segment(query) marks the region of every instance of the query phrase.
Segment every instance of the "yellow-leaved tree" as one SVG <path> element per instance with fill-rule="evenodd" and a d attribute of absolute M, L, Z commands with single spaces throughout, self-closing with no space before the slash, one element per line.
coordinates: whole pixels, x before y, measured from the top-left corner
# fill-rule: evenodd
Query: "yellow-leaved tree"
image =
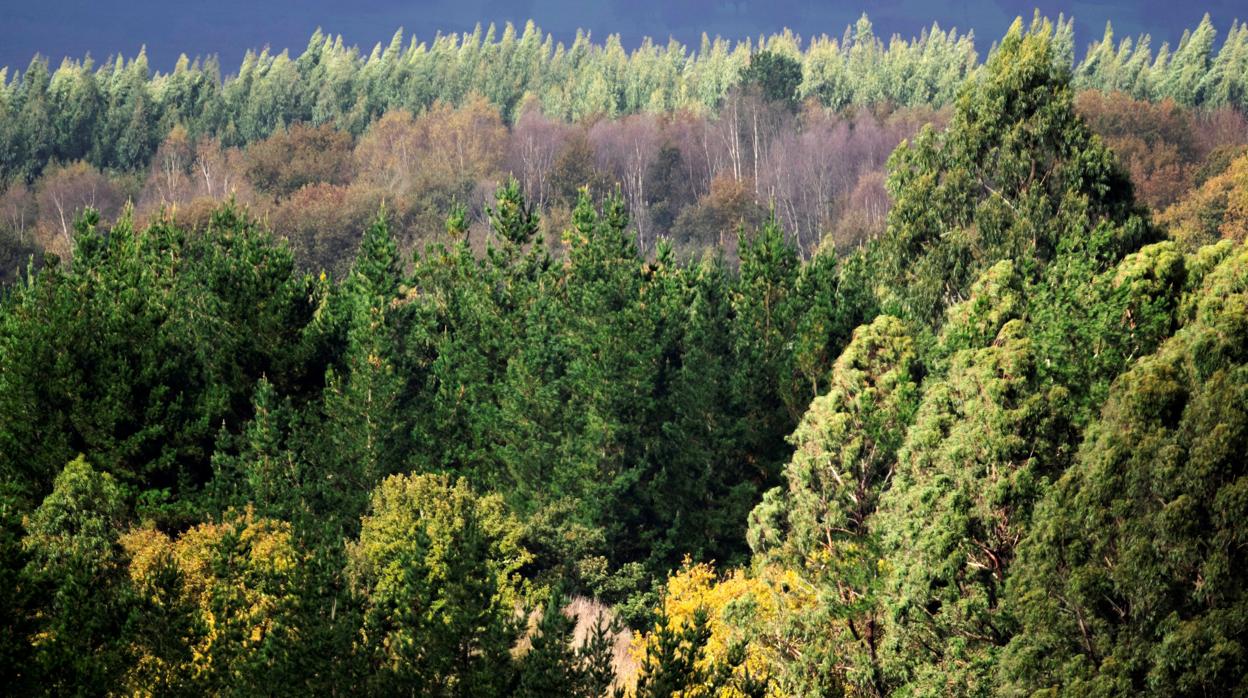
<path fill-rule="evenodd" d="M 641 666 L 634 696 L 671 695 L 681 698 L 703 697 L 728 698 L 787 695 L 772 678 L 780 662 L 792 648 L 786 646 L 779 619 L 815 607 L 814 590 L 796 571 L 777 565 L 762 566 L 753 572 L 737 569 L 718 575 L 711 563 L 692 564 L 687 558 L 680 571 L 668 578 L 657 624 L 651 631 L 634 637 L 633 652 Z"/>
<path fill-rule="evenodd" d="M 222 522 L 199 524 L 174 539 L 150 525 L 132 529 L 121 537 L 121 545 L 128 554 L 130 577 L 144 602 L 139 631 L 135 633 L 135 659 L 124 681 L 127 691 L 140 695 L 156 695 L 182 691 L 210 693 L 250 686 L 259 690 L 297 638 L 295 576 L 301 557 L 293 542 L 289 523 L 257 517 L 251 510 L 227 514 Z"/>

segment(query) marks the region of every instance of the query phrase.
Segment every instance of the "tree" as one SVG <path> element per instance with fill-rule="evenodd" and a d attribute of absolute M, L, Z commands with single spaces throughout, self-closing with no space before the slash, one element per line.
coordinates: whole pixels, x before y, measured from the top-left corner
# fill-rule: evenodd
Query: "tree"
<path fill-rule="evenodd" d="M 945 375 L 927 380 L 914 422 L 897 454 L 896 473 L 871 524 L 882 544 L 884 577 L 880 596 L 887 611 L 883 660 L 906 691 L 922 694 L 955 693 L 984 696 L 994 691 L 996 657 L 1016 630 L 1016 621 L 1003 606 L 1019 540 L 1029 529 L 1032 508 L 1047 486 L 1069 464 L 1072 438 L 1067 390 L 1046 383 L 1037 368 L 1037 356 L 1020 314 L 1023 310 L 1021 280 L 1011 261 L 999 262 L 975 283 L 968 300 L 950 310 L 940 345 L 948 353 Z"/>
<path fill-rule="evenodd" d="M 349 520 L 362 513 L 362 497 L 354 497 L 358 504 L 350 505 L 351 493 L 369 492 L 387 475 L 403 469 L 409 420 L 400 411 L 404 382 L 395 369 L 396 351 L 396 327 L 390 310 L 400 291 L 401 267 L 396 245 L 389 233 L 383 209 L 367 229 L 351 272 L 336 298 L 345 326 L 346 339 L 341 371 L 332 368 L 327 372 L 320 423 L 314 429 L 314 438 L 320 445 L 310 457 L 320 461 L 322 473 L 340 479 L 339 487 L 348 500 L 333 508 Z"/>
<path fill-rule="evenodd" d="M 35 684 L 40 677 L 33 658 L 34 653 L 29 639 L 37 628 L 35 610 L 39 605 L 35 593 L 36 589 L 24 572 L 30 558 L 22 542 L 24 534 L 23 519 L 29 512 L 29 506 L 16 488 L 6 485 L 0 492 L 0 583 L 8 591 L 0 603 L 0 626 L 7 630 L 0 640 L 0 681 L 15 691 L 35 691 Z"/>
<path fill-rule="evenodd" d="M 784 469 L 785 487 L 770 490 L 750 516 L 749 542 L 757 559 L 792 565 L 819 593 L 819 606 L 783 619 L 809 646 L 791 660 L 788 672 L 804 691 L 830 691 L 842 683 L 852 684 L 873 695 L 883 695 L 889 689 L 879 658 L 883 629 L 878 603 L 877 540 L 869 522 L 893 474 L 895 456 L 917 404 L 917 357 L 913 341 L 899 319 L 883 315 L 859 329 L 836 363 L 828 392 L 813 401 L 790 440 L 796 450 Z"/>
<path fill-rule="evenodd" d="M 371 681 L 376 690 L 462 696 L 497 694 L 509 682 L 509 650 L 516 635 L 512 615 L 512 572 L 523 557 L 510 535 L 497 498 L 477 498 L 464 480 L 434 475 L 387 477 L 373 493 L 370 513 L 363 518 L 359 540 L 349 543 L 349 573 L 365 607 L 362 647 L 374 670 Z"/>
<path fill-rule="evenodd" d="M 571 644 L 575 621 L 563 613 L 565 598 L 556 590 L 552 590 L 540 611 L 537 627 L 530 633 L 528 650 L 521 659 L 518 672 L 519 677 L 514 696 L 532 697 L 562 695 L 579 695 L 577 688 L 578 670 L 575 651 Z"/>
<path fill-rule="evenodd" d="M 1193 121 L 1188 111 L 1168 99 L 1156 104 L 1143 100 L 1136 100 L 1121 92 L 1104 94 L 1093 90 L 1077 94 L 1075 105 L 1092 130 L 1101 136 L 1118 157 L 1123 167 L 1130 175 L 1137 197 L 1155 211 L 1165 208 L 1191 187 L 1201 158 Z"/>
<path fill-rule="evenodd" d="M 265 374 L 281 392 L 296 394 L 295 385 L 306 385 L 306 371 L 323 376 L 325 366 L 305 343 L 304 330 L 319 302 L 308 280 L 295 276 L 290 253 L 232 207 L 216 211 L 205 233 L 191 236 L 166 219 L 138 232 L 127 217 L 105 232 L 91 213 L 78 225 L 74 265 L 41 275 L 7 300 L 0 318 L 0 355 L 7 370 L 0 376 L 0 444 L 0 469 L 38 495 L 46 494 L 60 465 L 79 451 L 90 452 L 98 467 L 136 489 L 190 489 L 208 481 L 212 447 L 221 428 L 238 430 L 247 419 L 255 380 Z"/>
<path fill-rule="evenodd" d="M 733 281 L 722 257 L 706 257 L 694 268 L 684 271 L 676 264 L 670 246 L 662 246 L 654 268 L 656 289 L 663 289 L 646 307 L 656 309 L 658 325 L 675 336 L 657 380 L 667 388 L 655 415 L 663 421 L 660 434 L 649 450 L 652 470 L 639 497 L 644 503 L 639 521 L 655 521 L 653 539 L 644 541 L 650 550 L 651 568 L 661 576 L 687 556 L 697 560 L 717 560 L 726 565 L 743 557 L 745 520 L 759 490 L 757 465 L 741 457 L 740 398 L 734 393 L 733 376 L 737 366 L 733 356 Z M 660 301 L 672 307 L 660 311 Z"/>
<path fill-rule="evenodd" d="M 138 615 L 147 632 L 135 634 L 136 655 L 125 680 L 130 691 L 152 686 L 201 693 L 256 689 L 273 681 L 283 693 L 296 689 L 284 681 L 300 678 L 291 666 L 297 650 L 295 643 L 301 634 L 297 576 L 306 556 L 298 550 L 289 524 L 257 516 L 250 510 L 228 512 L 219 523 L 202 523 L 182 533 L 174 540 L 149 525 L 131 529 L 119 539 L 130 560 L 129 574 L 145 602 Z"/>
<path fill-rule="evenodd" d="M 1158 86 L 1160 94 L 1174 99 L 1181 104 L 1190 105 L 1197 103 L 1200 83 L 1209 70 L 1216 31 L 1213 27 L 1207 12 L 1195 30 L 1185 30 L 1179 45 L 1166 65 L 1164 76 Z"/>
<path fill-rule="evenodd" d="M 400 197 L 424 189 L 457 190 L 467 183 L 469 187 L 498 173 L 505 152 L 507 133 L 497 109 L 478 97 L 459 107 L 440 100 L 417 117 L 403 110 L 390 111 L 371 126 L 356 148 L 355 161 L 362 175 L 372 184 Z"/>
<path fill-rule="evenodd" d="M 637 114 L 614 120 L 599 120 L 588 132 L 589 141 L 593 148 L 596 168 L 613 180 L 626 201 L 631 220 L 637 231 L 639 248 L 646 251 L 653 241 L 646 201 L 649 193 L 645 188 L 648 173 L 660 147 L 660 135 L 657 121 L 649 115 Z"/>
<path fill-rule="evenodd" d="M 678 665 L 679 653 L 672 653 L 672 640 L 697 628 L 703 635 L 692 665 L 678 668 L 688 675 L 684 695 L 728 696 L 783 695 L 800 690 L 799 686 L 784 683 L 788 644 L 782 625 L 782 618 L 810 611 L 815 601 L 813 595 L 799 592 L 800 578 L 795 571 L 773 565 L 758 567 L 750 573 L 739 569 L 717 574 L 709 563 L 692 564 L 687 558 L 682 566 L 666 580 L 658 622 L 638 642 L 644 665 L 662 667 L 658 670 L 671 681 L 671 668 Z M 661 680 L 656 676 L 649 679 L 653 684 Z M 648 680 L 643 670 L 642 681 Z"/>
<path fill-rule="evenodd" d="M 1215 242 L 1220 238 L 1241 241 L 1248 238 L 1248 155 L 1241 155 L 1232 160 L 1223 172 L 1210 178 L 1164 212 L 1159 218 L 1159 222 L 1169 228 L 1170 235 L 1190 249 Z"/>
<path fill-rule="evenodd" d="M 26 534 L 21 545 L 30 558 L 23 574 L 35 587 L 44 607 L 37 622 L 37 631 L 28 638 L 33 648 L 40 684 L 58 692 L 80 694 L 92 689 L 112 687 L 130 661 L 124 630 L 131 603 L 127 590 L 124 559 L 117 541 L 128 514 L 121 488 L 109 474 L 97 471 L 80 455 L 57 474 L 52 490 L 25 522 Z"/>
<path fill-rule="evenodd" d="M 1134 204 L 1129 181 L 1116 165 L 1112 154 L 1090 131 L 1075 112 L 1068 71 L 1054 66 L 1051 27 L 1046 21 L 1025 32 L 1018 19 L 978 76 L 962 89 L 950 127 L 941 135 L 927 128 L 911 143 L 900 146 L 890 159 L 889 190 L 895 200 L 882 248 L 890 307 L 917 323 L 939 326 L 945 308 L 963 300 L 977 275 L 1000 259 L 1033 260 L 1027 266 L 1041 267 L 1061 252 L 1084 255 L 1101 271 L 1155 236 Z"/>
<path fill-rule="evenodd" d="M 1235 571 L 1245 564 L 1242 527 L 1245 436 L 1245 326 L 1243 320 L 1245 254 L 1222 247 L 1211 256 L 1224 258 L 1194 288 L 1185 302 L 1187 323 L 1152 355 L 1142 358 L 1115 383 L 1099 420 L 1089 428 L 1075 462 L 1036 510 L 1032 529 L 1021 545 L 1009 599 L 1022 624 L 999 667 L 1001 684 L 1010 690 L 1053 690 L 1073 693 L 1191 695 L 1242 688 L 1245 673 L 1244 628 L 1237 620 L 1246 612 L 1244 581 Z"/>
<path fill-rule="evenodd" d="M 301 269 L 317 274 L 323 272 L 335 279 L 345 279 L 354 255 L 361 241 L 361 230 L 366 230 L 382 204 L 385 192 L 357 183 L 350 186 L 339 186 L 323 183 L 317 183 L 304 186 L 279 203 L 269 214 L 269 222 L 276 234 L 287 240 Z"/>
<path fill-rule="evenodd" d="M 792 430 L 811 396 L 790 392 L 793 356 L 787 347 L 794 337 L 800 310 L 797 288 L 800 266 L 797 250 L 785 237 L 774 215 L 754 235 L 743 235 L 739 278 L 733 296 L 733 360 L 736 370 L 732 378 L 734 397 L 741 412 L 741 456 L 752 468 L 751 480 L 763 483 L 774 482 L 777 467 L 788 454 L 782 442 Z"/>
<path fill-rule="evenodd" d="M 650 218 L 657 234 L 664 234 L 671 230 L 679 213 L 694 200 L 693 183 L 688 178 L 680 149 L 670 144 L 661 147 L 648 166 L 643 187 L 646 194 L 645 203 L 649 211 Z"/>
<path fill-rule="evenodd" d="M 692 257 L 716 247 L 724 248 L 729 254 L 735 253 L 740 231 L 752 231 L 761 226 L 766 219 L 766 211 L 758 205 L 745 185 L 725 175 L 720 175 L 710 182 L 710 193 L 700 198 L 696 203 L 681 210 L 676 219 L 671 232 L 672 240 L 682 252 Z"/>
<path fill-rule="evenodd" d="M 93 209 L 108 221 L 115 218 L 120 211 L 123 201 L 120 191 L 106 176 L 85 162 L 78 162 L 49 170 L 40 181 L 36 196 L 40 214 L 38 222 L 43 237 L 42 244 L 45 249 L 56 252 L 68 257 L 74 248 L 73 232 L 76 221 L 86 209 Z"/>
<path fill-rule="evenodd" d="M 552 191 L 552 201 L 570 208 L 578 202 L 580 188 L 587 188 L 598 196 L 604 195 L 609 186 L 605 176 L 596 169 L 595 164 L 594 151 L 585 132 L 581 130 L 575 130 L 570 135 L 556 157 L 550 176 L 550 184 Z"/>
<path fill-rule="evenodd" d="M 193 144 L 186 129 L 179 125 L 170 131 L 157 149 L 151 165 L 145 189 L 152 193 L 155 205 L 168 206 L 184 203 L 190 199 L 194 182 L 192 169 L 194 162 Z"/>
<path fill-rule="evenodd" d="M 36 246 L 33 233 L 36 216 L 35 198 L 27 187 L 21 182 L 13 184 L 0 195 L 0 285 L 7 285 L 20 278 L 32 260 L 38 265 L 42 256 L 40 249 Z"/>
<path fill-rule="evenodd" d="M 577 646 L 574 635 L 577 621 L 566 613 L 567 598 L 557 589 L 553 587 L 541 609 L 537 626 L 529 635 L 529 649 L 519 660 L 517 686 L 511 694 L 517 698 L 544 698 L 552 696 L 568 696 L 572 698 L 600 698 L 606 695 L 614 677 L 612 669 L 612 646 L 604 612 L 600 613 L 581 644 Z"/>
<path fill-rule="evenodd" d="M 555 163 L 565 143 L 572 133 L 572 128 L 543 114 L 537 100 L 525 102 L 521 107 L 521 113 L 511 131 L 508 164 L 511 171 L 520 182 L 527 198 L 535 203 L 539 209 L 544 208 L 551 201 L 554 194 L 551 183 Z"/>
<path fill-rule="evenodd" d="M 763 50 L 751 55 L 748 66 L 741 71 L 740 82 L 748 88 L 757 89 L 766 100 L 780 103 L 791 110 L 795 110 L 797 105 L 798 88 L 802 80 L 802 68 L 798 61 L 786 55 L 769 50 Z"/>
<path fill-rule="evenodd" d="M 245 150 L 245 169 L 247 178 L 260 191 L 277 198 L 285 197 L 306 185 L 315 183 L 346 184 L 351 176 L 351 154 L 353 140 L 350 134 L 338 131 L 327 125 L 314 127 L 297 124 L 253 145 Z"/>

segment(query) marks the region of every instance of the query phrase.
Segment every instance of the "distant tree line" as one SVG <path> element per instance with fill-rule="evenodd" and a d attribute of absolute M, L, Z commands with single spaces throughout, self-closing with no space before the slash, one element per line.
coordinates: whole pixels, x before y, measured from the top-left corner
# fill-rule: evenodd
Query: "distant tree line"
<path fill-rule="evenodd" d="M 463 203 L 472 246 L 480 253 L 489 230 L 486 212 L 496 189 L 514 175 L 527 200 L 537 207 L 549 243 L 557 248 L 560 229 L 569 223 L 581 187 L 588 186 L 596 197 L 619 191 L 628 210 L 639 249 L 649 256 L 660 238 L 669 238 L 678 257 L 691 260 L 711 248 L 723 248 L 730 264 L 736 261 L 737 228 L 757 228 L 771 210 L 805 257 L 824 244 L 845 253 L 882 232 L 891 201 L 885 185 L 885 162 L 892 149 L 928 124 L 941 128 L 951 112 L 923 107 L 831 109 L 809 102 L 799 106 L 767 87 L 768 76 L 747 72 L 747 82 L 725 97 L 717 114 L 636 114 L 572 124 L 545 114 L 536 100 L 525 102 L 513 124 L 485 99 L 477 96 L 456 107 L 440 103 L 416 115 L 404 109 L 390 110 L 357 137 L 328 125 L 294 124 L 240 148 L 176 125 L 159 145 L 147 169 L 132 173 L 103 171 L 84 161 L 52 165 L 30 184 L 19 179 L 0 189 L 0 282 L 12 281 L 33 255 L 71 255 L 73 221 L 86 206 L 97 210 L 106 224 L 116 221 L 130 201 L 137 225 L 168 215 L 190 229 L 202 229 L 214 208 L 228 200 L 247 207 L 289 243 L 300 268 L 340 278 L 346 272 L 366 225 L 384 201 L 391 231 L 404 255 L 435 237 L 451 204 Z M 1248 142 L 1248 120 L 1235 108 L 1204 109 L 1135 99 L 1124 93 L 1078 92 L 1074 105 L 1131 176 L 1138 198 L 1161 213 L 1228 166 Z"/>
<path fill-rule="evenodd" d="M 493 104 L 508 124 L 519 118 L 526 98 L 536 99 L 547 116 L 570 121 L 638 113 L 715 112 L 742 80 L 756 80 L 768 97 L 796 102 L 813 100 L 832 109 L 879 104 L 938 107 L 953 102 L 959 85 L 978 68 L 973 36 L 933 27 L 914 39 L 881 40 L 865 15 L 839 38 L 823 35 L 805 40 L 790 32 L 736 43 L 705 37 L 697 48 L 671 41 L 664 46 L 647 40 L 630 53 L 613 34 L 597 45 L 582 31 L 570 45 L 558 43 L 530 22 L 519 32 L 512 25 L 406 43 L 400 30 L 388 44 L 366 53 L 318 30 L 300 55 L 248 52 L 236 72 L 226 77 L 218 59 L 180 59 L 171 73 L 153 73 L 143 52 L 133 58 L 67 60 L 55 68 L 37 56 L 24 71 L 0 70 L 0 180 L 33 179 L 50 163 L 85 160 L 101 170 L 134 171 L 146 167 L 160 142 L 178 124 L 195 140 L 206 134 L 231 147 L 252 143 L 295 123 L 331 124 L 358 137 L 387 110 L 404 109 L 417 115 L 439 103 L 459 106 L 477 94 Z M 1208 16 L 1174 48 L 1164 44 L 1154 52 L 1148 35 L 1115 43 L 1110 29 L 1074 69 L 1077 87 L 1122 91 L 1144 100 L 1172 99 L 1183 106 L 1248 106 L 1248 28 L 1234 24 L 1218 49 Z M 1073 22 L 1058 18 L 1054 61 L 1074 65 Z"/>

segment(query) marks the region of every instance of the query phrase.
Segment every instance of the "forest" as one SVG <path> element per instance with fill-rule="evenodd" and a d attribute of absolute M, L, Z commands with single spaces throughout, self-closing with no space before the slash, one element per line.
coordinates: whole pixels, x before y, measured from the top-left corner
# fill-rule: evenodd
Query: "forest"
<path fill-rule="evenodd" d="M 934 27 L 913 40 L 876 38 L 865 16 L 840 39 L 782 34 L 739 43 L 706 38 L 700 47 L 555 42 L 532 24 L 360 51 L 318 31 L 302 55 L 253 53 L 226 79 L 215 57 L 152 74 L 144 58 L 33 63 L 0 83 L 0 582 L 0 683 L 10 695 L 362 695 L 778 698 L 784 696 L 1203 696 L 1248 694 L 1248 50 L 1248 25 L 1233 25 L 1220 42 L 1208 16 L 1175 47 L 1106 34 L 1077 61 L 1071 19 L 1019 18 L 980 60 L 972 37 Z"/>

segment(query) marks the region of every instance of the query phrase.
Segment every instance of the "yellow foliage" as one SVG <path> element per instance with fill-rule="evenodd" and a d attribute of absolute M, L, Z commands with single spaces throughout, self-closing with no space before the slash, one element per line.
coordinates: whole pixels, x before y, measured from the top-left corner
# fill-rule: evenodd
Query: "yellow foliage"
<path fill-rule="evenodd" d="M 737 568 L 720 578 L 710 563 L 691 564 L 687 559 L 680 572 L 668 579 L 662 609 L 670 628 L 676 631 L 691 624 L 698 609 L 706 609 L 710 636 L 703 653 L 701 668 L 725 664 L 733 646 L 745 645 L 745 661 L 733 671 L 739 676 L 747 674 L 756 678 L 775 674 L 775 668 L 783 661 L 782 653 L 786 650 L 772 631 L 782 618 L 815 607 L 815 591 L 793 570 L 776 565 L 766 566 L 751 574 Z M 639 661 L 656 643 L 652 632 L 635 636 L 633 652 Z M 718 698 L 745 698 L 736 688 L 725 688 L 717 693 Z M 772 685 L 769 695 L 778 698 L 785 695 Z"/>
<path fill-rule="evenodd" d="M 172 543 L 169 537 L 149 524 L 139 528 L 132 529 L 121 536 L 119 542 L 130 561 L 129 570 L 132 581 L 138 584 L 152 577 L 158 565 L 163 564 L 171 553 Z"/>
<path fill-rule="evenodd" d="M 455 185 L 463 180 L 472 182 L 497 176 L 502 164 L 501 155 L 505 150 L 507 130 L 497 109 L 481 96 L 473 95 L 458 107 L 438 101 L 418 117 L 404 110 L 391 110 L 373 124 L 357 145 L 355 153 L 357 168 L 364 181 L 401 196 L 415 189 Z"/>
<path fill-rule="evenodd" d="M 171 600 L 194 613 L 200 633 L 181 639 L 189 645 L 191 662 L 175 665 L 140 650 L 127 682 L 137 694 L 148 694 L 162 686 L 187 685 L 217 670 L 228 670 L 217 657 L 224 651 L 234 662 L 257 651 L 294 598 L 289 578 L 299 561 L 288 523 L 257 517 L 250 509 L 218 523 L 206 523 L 193 527 L 174 540 L 150 525 L 130 530 L 119 539 L 130 561 L 129 573 L 137 588 L 150 590 L 163 566 L 172 566 L 177 572 L 178 585 Z"/>

